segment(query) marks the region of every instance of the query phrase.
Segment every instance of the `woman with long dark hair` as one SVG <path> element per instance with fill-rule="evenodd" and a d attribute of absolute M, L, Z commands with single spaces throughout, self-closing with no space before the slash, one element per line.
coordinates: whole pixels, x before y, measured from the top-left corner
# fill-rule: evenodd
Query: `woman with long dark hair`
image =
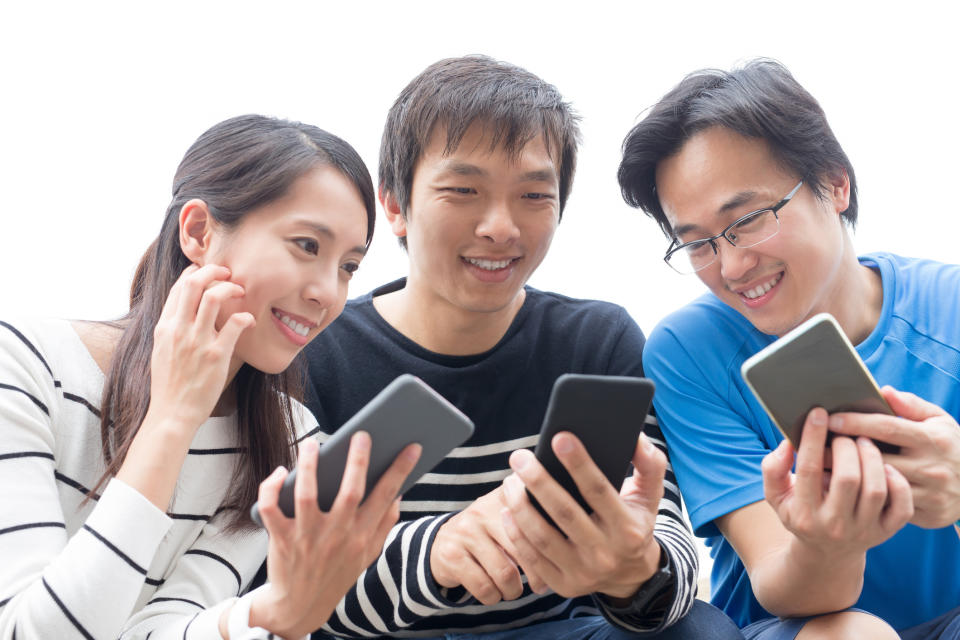
<path fill-rule="evenodd" d="M 398 513 L 396 494 L 419 454 L 416 445 L 404 451 L 361 506 L 370 444 L 367 434 L 354 436 L 338 499 L 327 514 L 316 509 L 316 442 L 310 436 L 315 423 L 300 403 L 299 352 L 343 310 L 348 283 L 373 235 L 375 201 L 371 177 L 359 156 L 345 141 L 310 125 L 252 115 L 229 119 L 207 130 L 187 151 L 174 178 L 173 195 L 160 232 L 136 270 L 129 314 L 116 322 L 0 321 L 0 638 L 220 638 L 301 637 L 322 624 L 357 577 L 377 555 Z M 276 505 L 279 491 L 299 445 L 295 519 L 284 518 Z M 239 598 L 267 555 L 269 583 Z M 258 499 L 267 533 L 253 525 L 247 510 Z"/>

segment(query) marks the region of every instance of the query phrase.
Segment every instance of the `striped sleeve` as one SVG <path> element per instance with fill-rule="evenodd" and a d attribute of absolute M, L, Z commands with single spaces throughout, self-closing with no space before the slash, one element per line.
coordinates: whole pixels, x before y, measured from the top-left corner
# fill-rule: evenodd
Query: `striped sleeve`
<path fill-rule="evenodd" d="M 74 639 L 116 637 L 134 607 L 155 550 L 170 525 L 169 519 L 139 494 L 117 480 L 109 483 L 82 527 L 68 536 L 57 488 L 56 451 L 65 444 L 56 440 L 54 425 L 57 418 L 59 385 L 33 334 L 23 326 L 0 321 L 0 505 L 0 610 L 0 639 L 32 637 Z"/>
<path fill-rule="evenodd" d="M 450 594 L 436 584 L 429 567 L 429 551 L 438 528 L 453 514 L 442 514 L 399 523 L 392 529 L 378 558 L 359 578 L 354 586 L 341 601 L 323 630 L 338 635 L 350 637 L 373 637 L 395 633 L 424 618 L 466 603 L 468 598 L 449 599 Z"/>
<path fill-rule="evenodd" d="M 666 608 L 659 607 L 655 610 L 624 616 L 615 614 L 600 595 L 594 598 L 606 618 L 615 625 L 631 631 L 648 633 L 661 631 L 678 622 L 692 608 L 696 595 L 696 587 L 699 568 L 699 559 L 690 529 L 683 517 L 680 495 L 666 445 L 655 416 L 651 413 L 646 419 L 644 432 L 654 445 L 668 457 L 664 483 L 664 494 L 660 503 L 655 527 L 654 536 L 669 559 L 675 575 L 672 598 Z"/>

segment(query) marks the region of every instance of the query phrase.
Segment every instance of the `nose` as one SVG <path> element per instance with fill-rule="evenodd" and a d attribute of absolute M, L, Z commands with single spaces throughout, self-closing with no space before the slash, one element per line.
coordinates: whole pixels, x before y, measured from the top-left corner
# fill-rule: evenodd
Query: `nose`
<path fill-rule="evenodd" d="M 340 298 L 345 296 L 345 284 L 339 276 L 339 263 L 314 270 L 308 279 L 303 290 L 304 299 L 317 305 L 325 311 L 335 307 Z"/>
<path fill-rule="evenodd" d="M 484 212 L 482 217 L 478 223 L 475 231 L 476 235 L 487 238 L 496 243 L 507 243 L 519 237 L 519 228 L 516 222 L 513 211 L 506 201 L 492 202 Z"/>
<path fill-rule="evenodd" d="M 723 239 L 717 240 L 717 260 L 720 264 L 721 276 L 728 281 L 735 281 L 740 279 L 752 269 L 757 263 L 757 255 L 750 249 L 746 249 L 735 247 Z"/>

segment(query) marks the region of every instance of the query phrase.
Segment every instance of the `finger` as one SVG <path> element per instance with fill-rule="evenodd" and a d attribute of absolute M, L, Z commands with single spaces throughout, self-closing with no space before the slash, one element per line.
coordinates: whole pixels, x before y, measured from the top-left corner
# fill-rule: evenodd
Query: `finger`
<path fill-rule="evenodd" d="M 821 504 L 822 500 L 823 473 L 822 462 L 827 432 L 827 415 L 825 410 L 819 407 L 811 410 L 807 416 L 804 426 L 797 455 L 794 485 L 794 491 L 798 501 L 810 508 L 815 508 Z"/>
<path fill-rule="evenodd" d="M 914 515 L 914 506 L 911 488 L 906 479 L 891 465 L 885 463 L 884 468 L 887 480 L 888 501 L 880 520 L 883 531 L 891 533 L 896 532 L 906 524 Z"/>
<path fill-rule="evenodd" d="M 794 484 L 791 474 L 794 458 L 793 448 L 788 440 L 784 439 L 775 450 L 764 457 L 761 465 L 765 498 L 777 511 L 784 500 L 790 493 L 793 488 Z"/>
<path fill-rule="evenodd" d="M 278 504 L 279 494 L 284 481 L 288 474 L 287 470 L 280 465 L 259 485 L 257 506 L 261 520 L 271 537 L 289 526 L 289 520 L 281 511 Z"/>
<path fill-rule="evenodd" d="M 161 311 L 160 320 L 169 320 L 175 317 L 179 304 L 179 300 L 182 288 L 181 283 L 184 279 L 190 276 L 198 270 L 199 266 L 193 263 L 186 267 L 169 291 L 167 298 Z"/>
<path fill-rule="evenodd" d="M 632 480 L 635 490 L 630 493 L 631 502 L 648 509 L 652 509 L 655 513 L 663 496 L 663 488 L 666 466 L 666 457 L 645 434 L 641 433 L 632 461 L 634 469 Z"/>
<path fill-rule="evenodd" d="M 923 426 L 912 421 L 889 415 L 874 413 L 838 413 L 830 417 L 829 426 L 830 430 L 836 433 L 853 437 L 862 436 L 903 447 L 911 447 L 919 445 L 925 442 Z"/>
<path fill-rule="evenodd" d="M 176 315 L 177 321 L 186 325 L 194 323 L 202 295 L 210 284 L 218 280 L 227 280 L 230 276 L 230 270 L 223 266 L 210 263 L 189 274 L 184 273 L 175 284 L 180 290 L 177 302 Z"/>
<path fill-rule="evenodd" d="M 297 474 L 294 487 L 295 517 L 297 524 L 301 531 L 309 530 L 313 527 L 319 513 L 317 498 L 317 479 L 316 475 L 317 465 L 318 444 L 313 438 L 307 438 L 300 443 L 298 451 Z"/>
<path fill-rule="evenodd" d="M 331 508 L 331 514 L 335 514 L 339 518 L 352 517 L 352 513 L 358 508 L 364 497 L 366 485 L 366 478 L 369 462 L 371 446 L 371 440 L 369 434 L 363 431 L 358 431 L 351 438 L 345 469 L 337 495 Z"/>
<path fill-rule="evenodd" d="M 554 436 L 551 444 L 555 453 L 574 481 L 581 495 L 593 510 L 595 519 L 615 524 L 624 522 L 629 516 L 617 489 L 595 463 L 580 440 L 572 433 L 562 432 Z M 594 542 L 589 536 L 597 536 L 599 532 L 593 520 L 581 510 L 575 514 L 573 526 L 590 524 L 581 533 L 588 537 L 582 542 Z M 567 531 L 572 540 L 582 539 L 577 531 Z M 623 472 L 617 482 L 617 486 L 622 485 L 622 476 L 627 470 L 625 465 Z M 585 515 L 579 518 L 581 512 Z"/>
<path fill-rule="evenodd" d="M 927 401 L 912 393 L 899 391 L 890 386 L 884 386 L 880 391 L 896 415 L 911 421 L 922 421 L 934 417 L 947 414 L 945 410 L 937 405 Z"/>
<path fill-rule="evenodd" d="M 357 525 L 366 526 L 374 525 L 382 520 L 384 509 L 389 510 L 390 506 L 396 501 L 403 483 L 418 461 L 422 450 L 421 444 L 413 443 L 404 448 L 372 489 L 361 509 L 363 515 Z"/>
<path fill-rule="evenodd" d="M 550 581 L 544 576 L 550 576 L 556 585 L 562 573 L 550 559 L 540 553 L 537 546 L 526 537 L 514 518 L 510 509 L 506 507 L 501 510 L 501 519 L 503 528 L 515 550 L 517 562 L 523 569 L 527 577 L 527 582 L 533 592 L 543 594 L 549 589 Z"/>
<path fill-rule="evenodd" d="M 468 555 L 458 569 L 458 574 L 461 579 L 461 585 L 479 601 L 483 604 L 489 606 L 499 602 L 505 598 L 500 590 L 478 560 Z"/>
<path fill-rule="evenodd" d="M 556 527 L 552 526 L 536 509 L 528 498 L 524 484 L 517 475 L 510 475 L 502 483 L 504 500 L 510 512 L 512 520 L 523 534 L 524 539 L 529 541 L 530 546 L 537 551 L 536 557 L 541 557 L 551 560 L 568 557 L 573 546 Z M 543 575 L 541 569 L 534 565 L 533 570 Z M 578 510 L 582 511 L 576 503 L 566 496 Z M 559 525 L 554 514 L 550 513 L 551 518 Z M 546 509 L 538 495 L 536 500 Z M 531 562 L 529 554 L 526 562 Z M 518 548 L 517 553 L 523 555 Z"/>
<path fill-rule="evenodd" d="M 216 330 L 215 324 L 222 306 L 228 299 L 242 297 L 244 293 L 244 288 L 235 283 L 219 280 L 210 284 L 202 293 L 196 316 L 196 324 L 199 328 L 212 331 Z"/>
<path fill-rule="evenodd" d="M 852 517 L 860 493 L 861 483 L 861 467 L 859 453 L 853 440 L 846 437 L 837 437 L 832 440 L 833 464 L 829 488 L 824 504 L 835 518 L 845 518 Z"/>
<path fill-rule="evenodd" d="M 248 312 L 238 312 L 231 315 L 220 331 L 215 341 L 224 351 L 232 356 L 239 338 L 244 331 L 256 326 L 256 322 L 254 316 Z"/>
<path fill-rule="evenodd" d="M 856 518 L 863 527 L 873 525 L 882 511 L 887 498 L 887 480 L 882 457 L 879 450 L 869 438 L 861 437 L 856 440 L 860 459 L 861 471 L 861 481 L 860 494 L 855 508 Z"/>

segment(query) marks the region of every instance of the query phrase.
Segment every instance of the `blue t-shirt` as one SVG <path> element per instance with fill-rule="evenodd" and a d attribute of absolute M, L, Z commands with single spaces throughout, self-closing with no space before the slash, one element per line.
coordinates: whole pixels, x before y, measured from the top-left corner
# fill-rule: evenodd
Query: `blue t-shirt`
<path fill-rule="evenodd" d="M 644 369 L 657 385 L 655 405 L 696 535 L 705 537 L 714 559 L 712 575 L 713 602 L 741 626 L 769 616 L 755 598 L 745 569 L 731 545 L 720 534 L 713 519 L 764 499 L 760 461 L 784 439 L 740 376 L 743 361 L 776 339 L 755 329 L 745 317 L 709 293 L 667 317 L 651 334 L 644 350 Z M 871 334 L 856 349 L 879 384 L 918 394 L 960 420 L 960 267 L 881 253 L 860 258 L 861 263 L 879 270 L 884 295 L 879 322 Z M 881 616 L 897 629 L 917 625 L 960 605 L 960 540 L 952 526 L 932 531 L 908 525 L 885 543 L 868 551 L 863 590 L 856 606 Z"/>

